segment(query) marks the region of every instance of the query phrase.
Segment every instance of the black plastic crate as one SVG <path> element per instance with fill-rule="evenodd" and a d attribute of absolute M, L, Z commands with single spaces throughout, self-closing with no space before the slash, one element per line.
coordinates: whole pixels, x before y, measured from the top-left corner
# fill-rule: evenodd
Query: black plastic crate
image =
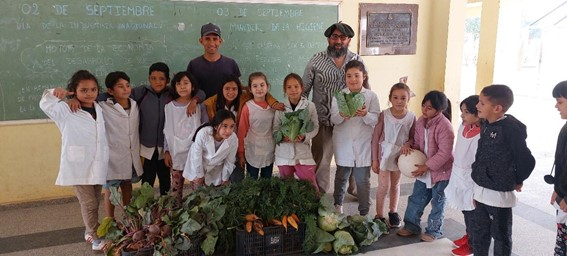
<path fill-rule="evenodd" d="M 287 233 L 283 227 L 277 226 L 264 227 L 264 236 L 260 236 L 255 230 L 249 233 L 241 229 L 237 229 L 236 234 L 236 254 L 246 256 L 255 256 L 274 255 L 295 254 L 303 252 L 302 244 L 305 236 L 305 225 L 302 223 L 299 224 L 299 230 L 296 230 L 292 227 L 288 225 Z"/>
<path fill-rule="evenodd" d="M 298 226 L 298 230 L 297 230 L 289 225 L 288 224 L 288 229 L 286 234 L 284 236 L 284 241 L 283 254 L 295 254 L 302 253 L 303 251 L 303 243 L 305 236 L 305 228 L 306 228 L 304 223 L 299 223 Z"/>

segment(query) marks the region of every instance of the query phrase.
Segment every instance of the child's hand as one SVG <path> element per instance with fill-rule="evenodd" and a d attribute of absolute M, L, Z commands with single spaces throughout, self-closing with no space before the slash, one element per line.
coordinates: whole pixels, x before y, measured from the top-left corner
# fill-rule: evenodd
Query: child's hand
<path fill-rule="evenodd" d="M 169 151 L 166 151 L 165 154 L 164 159 L 165 165 L 169 168 L 173 167 L 172 166 L 172 159 Z"/>
<path fill-rule="evenodd" d="M 356 115 L 354 116 L 362 117 L 366 116 L 368 112 L 368 111 L 365 105 L 360 109 L 359 108 L 356 112 Z"/>
<path fill-rule="evenodd" d="M 73 92 L 69 92 L 66 90 L 60 87 L 58 87 L 54 89 L 53 94 L 56 97 L 62 100 L 63 99 L 67 96 L 70 95 L 74 95 L 74 93 Z"/>
<path fill-rule="evenodd" d="M 280 102 L 278 102 L 274 103 L 271 107 L 272 109 L 280 111 L 284 111 L 285 110 L 285 106 L 284 104 Z"/>
<path fill-rule="evenodd" d="M 422 176 L 426 173 L 428 168 L 427 167 L 426 165 L 415 165 L 417 168 L 418 169 L 410 173 L 414 176 L 412 177 L 418 177 Z"/>
<path fill-rule="evenodd" d="M 295 140 L 295 142 L 303 142 L 305 138 L 305 135 L 298 135 Z"/>
<path fill-rule="evenodd" d="M 339 115 L 344 118 L 345 121 L 350 119 L 350 116 L 346 115 L 341 112 L 339 112 Z"/>
<path fill-rule="evenodd" d="M 515 191 L 520 192 L 522 191 L 521 188 L 522 190 L 523 184 L 516 184 L 515 187 Z"/>
<path fill-rule="evenodd" d="M 412 151 L 411 147 L 407 145 L 403 145 L 400 150 L 400 153 L 404 155 L 406 155 Z"/>
<path fill-rule="evenodd" d="M 72 112 L 77 112 L 81 107 L 80 102 L 76 99 L 73 98 L 68 100 L 67 103 L 69 107 Z"/>
<path fill-rule="evenodd" d="M 379 164 L 378 161 L 373 160 L 372 163 L 372 171 L 377 174 L 381 173 L 380 172 L 379 168 Z"/>
<path fill-rule="evenodd" d="M 244 169 L 245 167 L 245 161 L 246 163 L 245 158 L 244 156 L 241 157 L 239 157 L 239 161 L 240 167 Z"/>
<path fill-rule="evenodd" d="M 562 199 L 559 203 L 560 209 L 564 211 L 565 212 L 567 212 L 567 202 L 566 204 L 565 199 Z"/>
<path fill-rule="evenodd" d="M 197 103 L 197 101 L 194 97 L 190 102 L 187 108 L 187 109 L 186 113 L 189 117 L 196 113 Z"/>
<path fill-rule="evenodd" d="M 282 142 L 291 142 L 290 138 L 288 136 L 284 136 L 282 139 Z"/>
<path fill-rule="evenodd" d="M 551 206 L 552 205 L 556 202 L 557 194 L 554 190 L 554 192 L 552 194 L 550 202 Z"/>

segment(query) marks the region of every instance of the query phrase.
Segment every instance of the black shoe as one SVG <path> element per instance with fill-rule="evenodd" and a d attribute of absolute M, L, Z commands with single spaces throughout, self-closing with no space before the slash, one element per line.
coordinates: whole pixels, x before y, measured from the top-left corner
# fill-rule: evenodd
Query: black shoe
<path fill-rule="evenodd" d="M 398 213 L 394 212 L 395 213 L 388 213 L 389 221 L 389 226 L 392 228 L 397 228 L 401 226 L 400 215 L 399 217 Z"/>
<path fill-rule="evenodd" d="M 375 217 L 374 220 L 374 222 L 379 221 L 383 223 L 384 225 L 385 223 L 386 229 L 385 234 L 389 234 L 390 228 L 390 227 L 386 219 L 382 217 L 381 218 L 379 217 Z"/>

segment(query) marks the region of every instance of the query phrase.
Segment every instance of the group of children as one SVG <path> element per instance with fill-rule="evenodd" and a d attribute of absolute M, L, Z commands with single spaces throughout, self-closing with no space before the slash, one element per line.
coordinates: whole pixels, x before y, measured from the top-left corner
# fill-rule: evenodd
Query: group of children
<path fill-rule="evenodd" d="M 510 255 L 512 246 L 511 232 L 512 220 L 512 209 L 517 201 L 514 191 L 520 191 L 524 180 L 528 178 L 535 166 L 535 160 L 526 144 L 526 127 L 511 115 L 505 114 L 513 102 L 513 94 L 509 87 L 502 85 L 491 85 L 484 88 L 479 95 L 470 96 L 460 103 L 461 116 L 462 122 L 457 133 L 457 141 L 454 145 L 455 136 L 450 121 L 450 103 L 444 94 L 438 91 L 431 91 L 425 95 L 422 101 L 422 115 L 415 121 L 414 115 L 406 107 L 412 93 L 406 84 L 401 83 L 394 85 L 390 91 L 389 99 L 392 106 L 381 113 L 372 138 L 372 170 L 379 174 L 379 182 L 376 198 L 376 218 L 388 223 L 390 227 L 401 227 L 400 217 L 396 212 L 399 198 L 400 172 L 396 163 L 400 154 L 406 154 L 413 150 L 418 150 L 424 153 L 426 157 L 425 165 L 416 165 L 416 170 L 411 174 L 416 178 L 403 219 L 404 227 L 396 231 L 398 235 L 406 237 L 421 233 L 421 217 L 426 206 L 431 202 L 431 209 L 425 230 L 421 237 L 421 241 L 433 241 L 443 236 L 442 230 L 445 205 L 463 211 L 467 233 L 453 243 L 458 247 L 452 251 L 454 255 L 488 255 L 491 239 L 494 239 L 494 255 Z M 384 202 L 387 193 L 391 194 L 387 221 L 384 216 Z"/>
<path fill-rule="evenodd" d="M 318 189 L 315 174 L 316 165 L 311 152 L 310 141 L 318 132 L 318 119 L 314 104 L 302 96 L 303 84 L 300 76 L 293 73 L 285 77 L 283 87 L 287 99 L 281 104 L 269 94 L 270 84 L 264 73 L 256 72 L 249 76 L 248 87 L 244 90 L 237 76 L 226 76 L 217 94 L 201 102 L 204 96 L 192 74 L 187 72 L 176 73 L 168 87 L 169 69 L 165 63 L 154 63 L 149 70 L 150 86 L 130 87 L 129 78 L 123 71 L 111 72 L 105 79 L 107 93 L 101 94 L 97 79 L 89 71 L 80 70 L 73 75 L 66 89 L 58 88 L 45 91 L 40 103 L 41 108 L 56 124 L 62 132 L 62 148 L 60 168 L 56 185 L 74 185 L 86 229 L 84 239 L 93 243 L 93 250 L 101 249 L 104 243 L 95 235 L 98 222 L 98 200 L 104 187 L 106 215 L 113 217 L 114 211 L 109 199 L 109 187 L 121 187 L 124 205 L 129 202 L 133 183 L 140 179 L 151 184 L 159 177 L 161 194 L 172 193 L 180 202 L 185 177 L 194 185 L 221 185 L 240 180 L 245 170 L 250 178 L 271 177 L 274 163 L 278 166 L 280 177 L 297 177 L 311 182 Z M 404 226 L 396 233 L 401 236 L 421 234 L 421 217 L 426 206 L 431 202 L 431 210 L 421 241 L 434 241 L 442 236 L 445 205 L 463 211 L 467 234 L 454 242 L 459 247 L 453 251 L 453 255 L 487 255 L 493 237 L 495 255 L 510 255 L 512 246 L 511 232 L 512 208 L 517 202 L 514 191 L 521 191 L 523 182 L 532 172 L 536 162 L 526 144 L 526 127 L 511 115 L 505 114 L 514 101 L 512 91 L 505 85 L 486 86 L 478 96 L 470 96 L 460 103 L 462 122 L 457 133 L 457 142 L 450 120 L 450 102 L 442 91 L 429 91 L 421 102 L 421 115 L 418 119 L 407 107 L 413 93 L 404 82 L 393 85 L 388 96 L 390 107 L 382 112 L 376 94 L 364 86 L 368 79 L 367 71 L 361 61 L 350 61 L 345 67 L 346 87 L 341 92 L 364 94 L 364 105 L 352 116 L 341 112 L 336 98 L 332 99 L 331 120 L 334 126 L 332 138 L 336 164 L 334 198 L 337 211 L 341 212 L 347 184 L 351 174 L 355 177 L 360 215 L 368 215 L 370 205 L 370 169 L 379 175 L 376 197 L 376 218 L 388 223 L 390 227 L 401 227 L 401 219 L 397 211 L 400 192 L 400 172 L 397 165 L 397 158 L 414 150 L 422 151 L 427 157 L 425 164 L 417 166 L 412 175 L 416 178 L 403 219 Z M 314 128 L 291 139 L 285 135 L 280 143 L 275 144 L 273 132 L 281 127 L 283 115 L 304 109 Z M 558 178 L 552 200 L 560 210 L 567 210 L 564 188 L 557 184 L 564 181 L 563 156 L 555 154 Z M 557 85 L 552 95 L 558 99 L 557 107 L 564 119 L 566 105 L 567 84 Z M 563 128 L 558 143 L 557 152 L 565 152 L 564 133 Z M 388 220 L 384 213 L 384 201 L 389 193 Z M 564 221 L 558 228 L 558 235 L 567 233 Z M 557 250 L 565 251 L 565 244 L 558 246 Z M 232 174 L 240 172 L 240 179 Z"/>

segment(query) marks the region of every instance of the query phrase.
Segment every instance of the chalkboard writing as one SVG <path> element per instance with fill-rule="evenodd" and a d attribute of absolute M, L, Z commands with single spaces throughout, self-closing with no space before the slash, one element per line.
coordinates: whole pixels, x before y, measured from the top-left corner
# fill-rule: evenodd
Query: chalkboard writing
<path fill-rule="evenodd" d="M 411 13 L 370 13 L 368 16 L 367 45 L 373 47 L 383 45 L 409 45 L 411 36 Z"/>
<path fill-rule="evenodd" d="M 272 85 L 271 91 L 278 99 L 283 99 L 282 81 L 286 74 L 293 72 L 301 74 L 310 56 L 328 46 L 322 32 L 338 19 L 338 7 L 334 5 L 274 4 L 244 3 L 179 2 L 143 0 L 125 1 L 95 1 L 50 0 L 34 1 L 9 0 L 3 1 L 0 13 L 0 121 L 46 118 L 37 105 L 44 89 L 65 85 L 68 79 L 77 69 L 87 69 L 96 75 L 102 88 L 105 74 L 117 70 L 125 71 L 131 78 L 134 86 L 147 84 L 148 66 L 154 62 L 165 61 L 173 72 L 185 70 L 189 60 L 204 53 L 198 41 L 201 25 L 212 22 L 221 27 L 224 42 L 221 48 L 221 53 L 234 58 L 238 63 L 243 74 L 242 81 L 247 84 L 247 75 L 258 70 L 266 73 Z"/>

